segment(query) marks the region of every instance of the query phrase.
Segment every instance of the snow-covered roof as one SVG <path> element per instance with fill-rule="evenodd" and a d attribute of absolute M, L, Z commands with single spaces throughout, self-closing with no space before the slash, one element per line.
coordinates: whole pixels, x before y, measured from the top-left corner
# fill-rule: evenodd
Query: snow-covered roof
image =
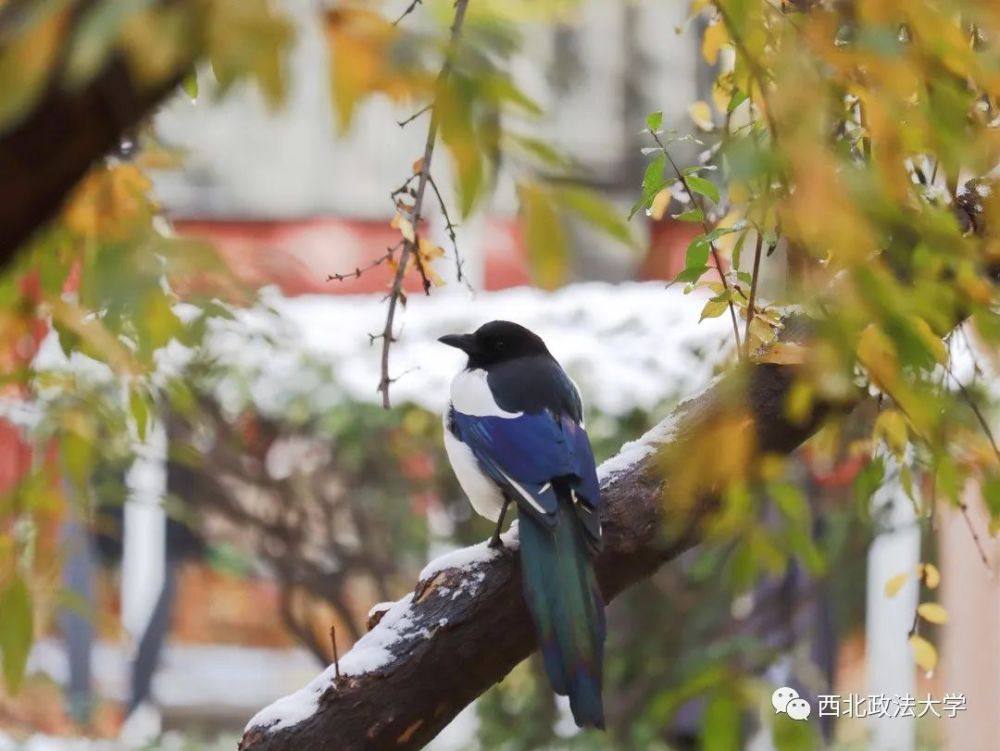
<path fill-rule="evenodd" d="M 391 395 L 395 403 L 413 402 L 433 410 L 444 409 L 451 379 L 464 363 L 464 355 L 435 341 L 442 334 L 467 332 L 492 319 L 511 319 L 537 332 L 579 385 L 588 404 L 604 413 L 622 414 L 636 408 L 651 409 L 664 399 L 681 397 L 703 386 L 727 351 L 727 322 L 721 318 L 697 322 L 705 299 L 699 295 L 685 295 L 680 288 L 665 289 L 663 283 L 591 284 L 571 285 L 555 292 L 518 288 L 472 296 L 464 291 L 437 291 L 429 296 L 413 296 L 398 318 L 397 340 L 391 348 Z M 266 412 L 275 410 L 296 394 L 305 395 L 320 405 L 348 397 L 362 401 L 376 401 L 380 370 L 380 341 L 371 342 L 369 334 L 381 331 L 387 309 L 382 297 L 313 296 L 288 299 L 266 294 L 265 300 L 281 317 L 276 318 L 260 310 L 244 311 L 213 335 L 209 346 L 212 353 L 246 373 L 256 373 L 249 386 L 249 398 Z M 302 369 L 302 355 L 331 364 L 334 383 L 314 383 Z M 279 347 L 248 346 L 248 332 L 268 333 L 280 343 Z M 234 386 L 220 385 L 223 402 L 240 400 Z"/>
<path fill-rule="evenodd" d="M 579 386 L 590 409 L 613 415 L 654 407 L 665 400 L 678 399 L 702 387 L 728 352 L 729 319 L 698 320 L 705 296 L 695 293 L 686 296 L 679 287 L 667 289 L 662 283 L 584 283 L 549 292 L 527 287 L 473 294 L 463 289 L 436 289 L 430 296 L 414 295 L 397 315 L 396 339 L 391 351 L 392 402 L 411 402 L 438 411 L 447 403 L 450 380 L 464 363 L 464 355 L 435 341 L 442 334 L 468 332 L 488 321 L 500 318 L 516 321 L 539 333 Z M 347 399 L 378 402 L 381 343 L 368 335 L 382 331 L 387 305 L 381 296 L 309 296 L 286 298 L 272 290 L 264 290 L 261 306 L 235 311 L 235 321 L 219 320 L 206 340 L 206 352 L 230 371 L 214 387 L 223 406 L 235 412 L 250 403 L 265 414 L 282 414 L 291 402 L 304 401 L 319 410 Z M 49 335 L 35 361 L 38 367 L 70 367 L 92 377 L 107 377 L 106 368 L 76 353 L 67 362 L 54 335 Z M 194 354 L 176 343 L 160 354 L 161 373 L 178 373 Z"/>

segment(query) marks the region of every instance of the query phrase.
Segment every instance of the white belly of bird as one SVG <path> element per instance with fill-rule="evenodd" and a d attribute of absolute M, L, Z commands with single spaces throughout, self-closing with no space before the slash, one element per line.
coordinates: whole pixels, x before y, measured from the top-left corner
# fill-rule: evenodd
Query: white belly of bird
<path fill-rule="evenodd" d="M 503 506 L 503 496 L 496 483 L 481 471 L 475 457 L 470 448 L 460 441 L 448 430 L 446 413 L 445 418 L 444 443 L 450 462 L 462 488 L 468 497 L 473 508 L 478 514 L 491 521 L 497 521 Z"/>

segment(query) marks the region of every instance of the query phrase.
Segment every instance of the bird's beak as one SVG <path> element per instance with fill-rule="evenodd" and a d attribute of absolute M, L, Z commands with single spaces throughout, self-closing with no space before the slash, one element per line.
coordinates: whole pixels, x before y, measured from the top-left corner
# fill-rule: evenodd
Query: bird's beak
<path fill-rule="evenodd" d="M 457 348 L 469 355 L 475 348 L 475 337 L 471 334 L 452 334 L 440 337 L 438 341 L 448 346 Z"/>

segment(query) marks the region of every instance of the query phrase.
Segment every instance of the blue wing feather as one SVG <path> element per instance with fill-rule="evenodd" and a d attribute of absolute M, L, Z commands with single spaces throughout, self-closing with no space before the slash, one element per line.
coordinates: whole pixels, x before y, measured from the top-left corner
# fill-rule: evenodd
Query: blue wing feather
<path fill-rule="evenodd" d="M 585 430 L 569 416 L 554 417 L 551 412 L 527 413 L 514 418 L 495 416 L 470 416 L 455 410 L 453 423 L 457 437 L 470 448 L 483 469 L 489 476 L 502 485 L 517 484 L 532 497 L 524 500 L 535 507 L 534 512 L 547 516 L 555 514 L 557 501 L 552 485 L 553 479 L 568 478 L 580 498 L 593 512 L 599 504 L 599 489 L 592 450 Z"/>

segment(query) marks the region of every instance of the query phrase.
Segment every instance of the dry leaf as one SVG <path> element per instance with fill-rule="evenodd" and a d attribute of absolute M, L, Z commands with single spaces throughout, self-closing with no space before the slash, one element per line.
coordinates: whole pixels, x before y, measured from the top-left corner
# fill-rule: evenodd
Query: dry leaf
<path fill-rule="evenodd" d="M 894 597 L 901 589 L 908 579 L 910 575 L 908 572 L 903 572 L 892 577 L 885 583 L 884 592 L 887 597 Z"/>
<path fill-rule="evenodd" d="M 943 624 L 948 622 L 948 615 L 946 609 L 938 603 L 926 602 L 919 605 L 916 612 L 925 620 L 931 623 L 938 624 Z"/>
<path fill-rule="evenodd" d="M 688 110 L 688 114 L 696 126 L 703 130 L 709 131 L 714 128 L 714 124 L 710 108 L 707 102 L 700 100 L 689 105 Z"/>
<path fill-rule="evenodd" d="M 937 651 L 933 645 L 926 639 L 916 634 L 909 636 L 909 641 L 913 650 L 914 658 L 915 662 L 920 668 L 929 673 L 934 670 L 938 659 Z"/>
<path fill-rule="evenodd" d="M 927 587 L 932 590 L 936 589 L 939 586 L 941 577 L 938 569 L 934 564 L 928 563 L 923 563 L 918 566 L 918 576 L 922 577 Z"/>

